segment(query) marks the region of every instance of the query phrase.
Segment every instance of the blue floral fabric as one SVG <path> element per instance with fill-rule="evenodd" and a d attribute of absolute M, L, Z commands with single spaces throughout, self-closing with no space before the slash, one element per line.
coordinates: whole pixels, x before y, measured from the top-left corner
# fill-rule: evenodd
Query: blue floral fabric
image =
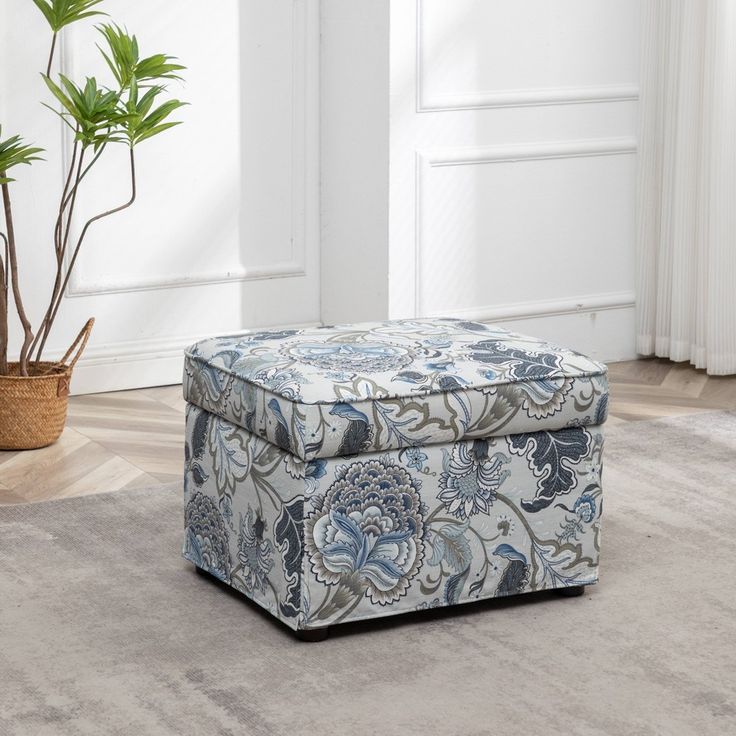
<path fill-rule="evenodd" d="M 400 449 L 472 439 L 601 424 L 606 419 L 608 390 L 605 366 L 578 353 L 490 325 L 451 319 L 398 321 L 295 330 L 262 331 L 201 341 L 186 351 L 183 391 L 187 400 L 304 460 Z M 536 447 L 528 452 L 545 453 L 544 447 Z"/>
<path fill-rule="evenodd" d="M 293 629 L 310 628 L 551 588 L 591 584 L 597 582 L 602 500 L 601 477 L 603 439 L 600 425 L 580 422 L 565 428 L 408 447 L 348 456 L 303 460 L 222 417 L 190 404 L 187 409 L 184 557 L 253 599 Z M 311 342 L 304 350 L 318 362 L 324 355 Z M 396 367 L 398 356 L 382 354 L 376 360 Z"/>

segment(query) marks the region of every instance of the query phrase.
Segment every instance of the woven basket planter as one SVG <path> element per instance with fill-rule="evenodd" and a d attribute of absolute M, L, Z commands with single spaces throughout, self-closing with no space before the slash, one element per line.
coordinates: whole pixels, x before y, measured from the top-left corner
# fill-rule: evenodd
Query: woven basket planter
<path fill-rule="evenodd" d="M 73 369 L 87 343 L 94 322 L 91 318 L 60 362 L 52 363 L 41 363 L 34 367 L 33 375 L 25 377 L 19 375 L 18 363 L 9 363 L 9 375 L 0 376 L 0 450 L 14 450 L 37 449 L 54 443 L 62 433 L 66 420 L 70 382 Z M 66 362 L 76 348 L 76 352 L 69 363 Z"/>

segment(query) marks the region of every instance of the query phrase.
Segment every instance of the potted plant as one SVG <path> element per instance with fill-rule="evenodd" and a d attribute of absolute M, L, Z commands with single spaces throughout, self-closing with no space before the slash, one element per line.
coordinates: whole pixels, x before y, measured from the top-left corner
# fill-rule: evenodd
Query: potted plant
<path fill-rule="evenodd" d="M 55 213 L 55 226 L 50 238 L 57 270 L 46 310 L 35 329 L 24 307 L 18 256 L 19 241 L 11 200 L 16 167 L 39 160 L 44 149 L 28 144 L 17 134 L 4 139 L 0 126 L 0 182 L 4 228 L 0 228 L 0 449 L 29 449 L 45 446 L 57 440 L 65 424 L 71 373 L 88 340 L 94 320 L 89 320 L 60 361 L 44 361 L 44 350 L 59 313 L 66 287 L 90 228 L 96 222 L 132 206 L 136 196 L 135 151 L 141 143 L 179 124 L 169 116 L 185 103 L 167 97 L 167 81 L 180 79 L 178 73 L 185 68 L 167 54 L 141 55 L 136 37 L 112 22 L 96 26 L 102 39 L 98 47 L 113 77 L 110 87 L 89 76 L 80 84 L 59 73 L 57 81 L 52 80 L 52 67 L 59 34 L 66 26 L 89 17 L 107 15 L 98 8 L 103 0 L 33 0 L 51 27 L 50 50 L 44 71 L 41 75 L 54 106 L 45 105 L 61 118 L 72 141 L 69 165 Z M 78 233 L 72 231 L 72 221 L 79 194 L 90 172 L 113 144 L 128 146 L 131 196 L 120 205 L 90 217 Z M 10 307 L 14 308 L 22 328 L 22 338 L 17 361 L 8 361 Z"/>

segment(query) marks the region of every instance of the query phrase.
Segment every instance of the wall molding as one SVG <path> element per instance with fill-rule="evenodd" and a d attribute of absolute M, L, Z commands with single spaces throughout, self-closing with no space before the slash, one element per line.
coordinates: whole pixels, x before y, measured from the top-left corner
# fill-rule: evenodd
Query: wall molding
<path fill-rule="evenodd" d="M 422 77 L 417 77 L 417 113 L 426 113 L 451 111 L 478 110 L 511 107 L 527 107 L 614 102 L 636 102 L 639 98 L 639 86 L 632 84 L 618 84 L 591 86 L 577 86 L 553 88 L 527 88 L 511 90 L 482 91 L 464 94 L 427 96 L 422 91 Z"/>
<path fill-rule="evenodd" d="M 245 267 L 229 270 L 213 271 L 196 276 L 184 275 L 146 279 L 119 277 L 113 281 L 85 279 L 82 286 L 76 285 L 72 291 L 72 278 L 66 296 L 74 297 L 113 294 L 148 291 L 236 282 L 251 281 L 292 277 L 300 277 L 305 275 L 305 267 L 303 262 L 293 261 L 261 266 Z"/>
<path fill-rule="evenodd" d="M 561 141 L 546 141 L 542 142 L 453 148 L 447 147 L 419 150 L 415 151 L 415 221 L 413 270 L 414 310 L 415 316 L 422 316 L 421 256 L 423 247 L 422 204 L 422 194 L 426 186 L 425 180 L 428 171 L 436 167 L 487 165 L 539 160 L 554 160 L 578 158 L 632 155 L 637 152 L 637 140 L 633 137 L 619 137 Z M 491 307 L 472 307 L 469 312 L 492 310 Z"/>
<path fill-rule="evenodd" d="M 148 291 L 268 279 L 302 277 L 306 275 L 306 250 L 309 237 L 307 215 L 312 197 L 307 175 L 309 153 L 307 149 L 307 134 L 310 100 L 318 88 L 318 64 L 316 70 L 312 56 L 314 51 L 312 40 L 307 38 L 310 33 L 319 33 L 318 19 L 318 7 L 307 0 L 292 0 L 292 111 L 290 148 L 292 155 L 291 183 L 291 257 L 286 261 L 254 266 L 239 264 L 233 267 L 193 274 L 178 274 L 146 278 L 121 276 L 85 278 L 77 268 L 72 273 L 64 296 L 70 298 L 109 294 Z M 74 33 L 71 27 L 60 39 L 59 56 L 60 72 L 75 79 Z M 71 148 L 68 135 L 64 134 L 62 140 L 62 183 L 71 159 Z M 66 134 L 66 127 L 62 121 L 62 131 Z M 66 253 L 67 264 L 71 257 Z"/>
<path fill-rule="evenodd" d="M 446 311 L 429 316 L 443 316 L 484 322 L 489 321 L 500 322 L 575 314 L 579 314 L 618 309 L 630 309 L 635 307 L 635 292 L 611 292 L 570 297 L 562 299 L 490 305 Z"/>
<path fill-rule="evenodd" d="M 173 355 L 181 358 L 185 349 L 196 342 L 212 335 L 200 334 L 191 334 L 182 336 L 145 338 L 137 340 L 116 342 L 105 345 L 91 346 L 85 352 L 78 362 L 77 367 L 106 366 L 122 361 L 143 361 Z M 253 329 L 226 331 L 219 331 L 219 336 L 243 336 L 259 330 L 280 329 L 299 329 L 319 326 L 320 322 L 305 322 L 301 323 L 272 326 L 260 326 Z"/>
<path fill-rule="evenodd" d="M 449 166 L 464 166 L 478 164 L 505 163 L 526 160 L 543 160 L 636 154 L 638 146 L 637 139 L 631 135 L 622 137 L 551 141 L 525 143 L 501 144 L 489 146 L 447 147 L 417 150 L 417 158 L 430 167 Z"/>
<path fill-rule="evenodd" d="M 540 106 L 637 101 L 639 97 L 639 86 L 634 83 L 625 83 L 579 86 L 484 90 L 468 93 L 427 95 L 424 90 L 425 70 L 423 50 L 423 0 L 416 0 L 416 112 L 421 113 L 491 109 L 495 108 Z"/>

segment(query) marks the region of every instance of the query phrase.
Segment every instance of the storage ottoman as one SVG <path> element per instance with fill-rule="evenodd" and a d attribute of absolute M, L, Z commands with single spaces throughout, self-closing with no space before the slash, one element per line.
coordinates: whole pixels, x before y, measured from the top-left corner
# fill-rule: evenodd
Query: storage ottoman
<path fill-rule="evenodd" d="M 330 625 L 547 589 L 576 594 L 597 581 L 600 543 L 602 437 L 608 398 L 605 366 L 580 354 L 491 325 L 451 319 L 416 319 L 296 330 L 270 330 L 200 341 L 185 352 L 184 394 L 187 401 L 184 558 L 255 601 L 304 638 L 321 639 Z"/>

